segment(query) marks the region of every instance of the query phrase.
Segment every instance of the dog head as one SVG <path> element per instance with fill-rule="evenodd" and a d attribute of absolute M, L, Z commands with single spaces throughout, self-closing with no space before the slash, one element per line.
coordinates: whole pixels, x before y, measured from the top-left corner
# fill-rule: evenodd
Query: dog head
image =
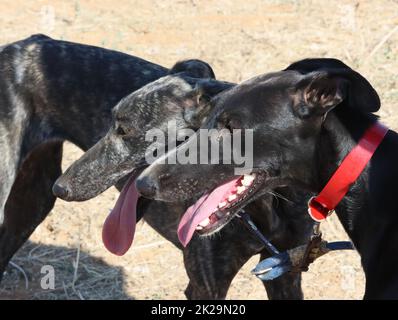
<path fill-rule="evenodd" d="M 181 154 L 194 151 L 198 154 L 203 153 L 201 137 L 199 133 L 154 163 L 141 174 L 136 183 L 138 190 L 148 197 L 165 201 L 190 199 L 195 196 L 203 195 L 192 209 L 198 217 L 195 222 L 205 221 L 206 227 L 200 232 L 209 234 L 221 228 L 232 219 L 240 209 L 265 193 L 279 187 L 309 184 L 312 176 L 318 143 L 326 118 L 336 107 L 343 112 L 370 113 L 379 110 L 380 103 L 378 95 L 366 79 L 340 61 L 332 59 L 307 59 L 293 64 L 283 71 L 259 76 L 244 82 L 227 91 L 222 93 L 212 100 L 213 109 L 203 128 L 219 130 L 218 137 L 220 141 L 228 138 L 235 129 L 250 130 L 253 137 L 251 169 L 237 175 L 235 168 L 240 165 L 233 156 L 229 157 L 231 163 L 203 164 L 170 164 L 170 160 L 177 158 Z M 243 144 L 233 145 L 227 152 L 242 154 Z M 200 157 L 211 163 L 210 152 L 206 151 L 206 155 Z M 225 149 L 218 152 L 218 159 L 225 159 Z M 210 139 L 205 145 L 211 145 Z"/>
<path fill-rule="evenodd" d="M 231 87 L 231 84 L 214 80 L 214 74 L 209 65 L 198 60 L 190 60 L 177 63 L 170 71 L 170 74 L 151 83 L 134 92 L 120 101 L 112 111 L 112 125 L 105 137 L 99 141 L 78 160 L 68 168 L 64 174 L 56 181 L 53 191 L 56 196 L 68 201 L 83 201 L 94 197 L 116 183 L 126 175 L 135 174 L 137 170 L 145 165 L 145 156 L 151 141 L 146 141 L 145 137 L 148 130 L 156 128 L 167 133 L 167 125 L 171 121 L 176 124 L 177 129 L 190 128 L 196 128 L 208 110 L 208 99 L 219 92 Z"/>

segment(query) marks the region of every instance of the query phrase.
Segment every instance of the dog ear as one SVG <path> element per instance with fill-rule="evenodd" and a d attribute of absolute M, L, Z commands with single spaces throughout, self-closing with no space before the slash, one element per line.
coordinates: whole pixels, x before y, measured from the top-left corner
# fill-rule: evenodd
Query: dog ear
<path fill-rule="evenodd" d="M 303 118 L 307 118 L 313 115 L 323 115 L 327 113 L 342 102 L 346 97 L 348 83 L 344 79 L 329 77 L 327 73 L 321 72 L 311 74 L 299 82 L 294 89 L 295 103 L 294 107 L 298 115 Z"/>
<path fill-rule="evenodd" d="M 211 99 L 221 92 L 229 89 L 235 85 L 227 82 L 212 80 L 202 80 L 198 81 L 188 97 L 190 101 L 184 112 L 184 119 L 194 127 L 200 127 L 201 123 L 204 121 L 206 116 L 211 109 Z"/>
<path fill-rule="evenodd" d="M 301 61 L 294 63 L 284 70 L 295 70 L 305 75 L 309 75 L 303 81 L 299 83 L 298 88 L 304 89 L 308 99 L 314 98 L 313 102 L 318 105 L 323 105 L 323 108 L 317 110 L 324 113 L 329 111 L 340 103 L 345 104 L 352 109 L 367 113 L 379 111 L 380 105 L 380 100 L 378 94 L 369 82 L 361 75 L 337 59 L 306 59 Z"/>
<path fill-rule="evenodd" d="M 185 60 L 177 62 L 169 71 L 168 74 L 184 73 L 184 75 L 194 78 L 214 79 L 216 78 L 213 70 L 209 64 L 201 60 L 197 59 L 188 59 L 190 60 Z"/>
<path fill-rule="evenodd" d="M 350 69 L 350 67 L 345 64 L 341 61 L 337 59 L 329 58 L 312 58 L 308 59 L 304 59 L 293 63 L 284 70 L 294 70 L 299 72 L 302 74 L 307 74 L 315 71 L 335 69 Z"/>

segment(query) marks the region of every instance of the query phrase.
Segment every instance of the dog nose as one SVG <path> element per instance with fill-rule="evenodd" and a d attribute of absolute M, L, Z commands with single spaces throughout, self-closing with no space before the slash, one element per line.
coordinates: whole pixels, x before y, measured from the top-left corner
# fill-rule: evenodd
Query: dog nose
<path fill-rule="evenodd" d="M 156 184 L 148 177 L 141 177 L 136 180 L 136 187 L 139 193 L 143 196 L 150 199 L 155 197 L 157 190 Z"/>
<path fill-rule="evenodd" d="M 65 200 L 68 196 L 70 194 L 70 190 L 65 186 L 59 183 L 55 183 L 53 186 L 52 190 L 54 195 L 57 197 Z"/>

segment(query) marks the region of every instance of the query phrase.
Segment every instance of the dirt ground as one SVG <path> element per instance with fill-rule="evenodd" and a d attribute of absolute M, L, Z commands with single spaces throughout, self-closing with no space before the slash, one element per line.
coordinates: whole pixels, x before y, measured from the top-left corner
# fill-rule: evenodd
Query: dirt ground
<path fill-rule="evenodd" d="M 17 0 L 10 1 L 0 0 L 0 44 L 18 40 L 35 33 L 43 33 L 56 38 L 102 46 L 126 52 L 169 67 L 178 60 L 195 57 L 208 61 L 213 66 L 218 78 L 238 82 L 264 72 L 282 69 L 295 60 L 307 57 L 337 57 L 358 70 L 374 85 L 382 100 L 382 109 L 379 113 L 383 121 L 394 129 L 398 128 L 398 1 L 296 1 L 292 0 L 214 1 L 153 1 L 75 0 L 71 1 Z M 102 222 L 116 200 L 117 192 L 112 188 L 97 198 L 83 203 L 68 203 L 59 201 L 45 222 L 39 226 L 28 242 L 13 259 L 0 286 L 0 299 L 183 299 L 187 278 L 183 265 L 181 253 L 144 223 L 139 223 L 133 248 L 123 257 L 113 256 L 104 249 L 100 238 Z M 356 252 L 330 254 L 318 260 L 303 277 L 303 286 L 306 299 L 360 299 L 364 291 L 364 278 Z M 234 280 L 228 295 L 228 299 L 267 299 L 261 282 L 249 274 L 259 258 L 254 256 L 245 266 Z M 55 269 L 56 286 L 54 290 L 43 290 L 40 285 L 42 265 L 52 265 Z M 348 239 L 337 220 L 334 216 L 322 228 L 327 239 Z M 67 142 L 65 146 L 64 169 L 83 153 Z"/>

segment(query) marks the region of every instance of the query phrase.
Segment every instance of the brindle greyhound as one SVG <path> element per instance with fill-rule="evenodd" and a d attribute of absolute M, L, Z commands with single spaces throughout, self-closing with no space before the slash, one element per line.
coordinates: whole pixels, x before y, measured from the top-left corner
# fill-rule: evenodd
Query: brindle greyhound
<path fill-rule="evenodd" d="M 34 35 L 29 38 L 4 46 L 0 48 L 0 145 L 2 157 L 0 195 L 0 279 L 11 257 L 27 239 L 52 208 L 55 200 L 52 191 L 52 185 L 61 173 L 62 146 L 63 141 L 67 140 L 86 150 L 104 135 L 110 124 L 112 106 L 129 93 L 168 73 L 167 69 L 132 56 L 101 48 L 54 40 L 43 35 Z"/>
<path fill-rule="evenodd" d="M 54 40 L 42 35 L 37 35 L 0 48 L 0 111 L 2 115 L 0 122 L 0 146 L 3 158 L 3 165 L 0 169 L 1 184 L 0 190 L 0 277 L 12 256 L 42 221 L 53 207 L 55 199 L 51 191 L 52 185 L 61 173 L 62 143 L 67 140 L 86 150 L 96 143 L 107 131 L 111 123 L 111 109 L 123 96 L 168 73 L 167 68 L 122 53 L 95 47 Z M 231 233 L 225 232 L 225 241 L 213 240 L 199 241 L 183 252 L 190 281 L 186 294 L 190 298 L 223 298 L 234 275 L 248 258 L 263 248 L 248 234 L 246 243 Z M 175 212 L 181 212 L 178 206 L 171 207 L 159 202 L 142 200 L 139 205 L 144 208 L 138 212 L 145 213 L 147 222 L 166 238 L 177 244 L 175 233 L 178 217 Z M 191 60 L 176 65 L 170 72 L 182 72 L 195 77 L 214 78 L 214 73 L 207 64 L 196 60 Z M 292 283 L 289 279 L 267 286 L 270 297 L 301 298 L 299 279 Z M 206 264 L 198 262 L 196 258 L 206 259 Z M 117 184 L 120 190 L 125 179 Z M 158 214 L 166 210 L 168 214 Z M 147 202 L 148 211 L 144 210 Z"/>
<path fill-rule="evenodd" d="M 275 187 L 304 188 L 308 191 L 307 200 L 322 189 L 342 160 L 377 119 L 372 113 L 379 109 L 380 101 L 376 92 L 366 79 L 339 60 L 329 59 L 308 59 L 293 64 L 284 71 L 262 75 L 249 80 L 218 96 L 213 102 L 214 112 L 205 127 L 250 128 L 254 129 L 254 168 L 250 174 L 251 182 L 244 192 L 230 205 L 228 218 L 222 211 L 217 215 L 223 218 L 202 228 L 201 233 L 211 233 L 214 228 L 227 223 L 240 208 Z M 396 182 L 398 177 L 398 137 L 395 132 L 389 131 L 361 175 L 351 187 L 345 198 L 336 208 L 336 213 L 360 254 L 366 279 L 365 299 L 398 299 L 398 257 L 397 253 L 398 237 L 398 211 Z M 137 181 L 138 188 L 145 196 L 167 201 L 171 192 L 174 198 L 186 199 L 209 190 L 235 177 L 239 182 L 242 178 L 234 174 L 233 165 L 166 165 L 161 163 L 177 152 L 183 152 L 191 146 L 193 140 L 182 145 L 144 171 Z M 183 188 L 190 185 L 186 192 L 175 193 L 176 182 Z M 236 202 L 249 193 L 242 202 Z M 192 178 L 196 181 L 196 185 L 191 184 Z"/>

